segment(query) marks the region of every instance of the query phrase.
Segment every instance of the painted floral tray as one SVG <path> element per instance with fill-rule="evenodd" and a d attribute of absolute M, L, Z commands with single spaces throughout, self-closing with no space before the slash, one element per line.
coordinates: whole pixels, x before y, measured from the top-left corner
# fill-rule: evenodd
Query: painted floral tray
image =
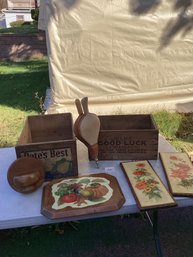
<path fill-rule="evenodd" d="M 162 152 L 164 153 L 160 153 L 160 158 L 162 162 L 171 193 L 176 196 L 193 196 L 193 166 L 189 157 L 186 153 L 176 152 L 171 153 L 169 152 Z"/>
<path fill-rule="evenodd" d="M 60 218 L 71 217 L 101 212 L 112 211 L 119 209 L 124 204 L 125 200 L 124 196 L 121 190 L 117 180 L 114 176 L 103 173 L 98 174 L 94 174 L 86 176 L 66 178 L 66 179 L 53 180 L 53 181 L 44 186 L 42 198 L 42 202 L 41 213 L 45 216 L 51 219 L 56 219 Z"/>
<path fill-rule="evenodd" d="M 144 210 L 145 210 L 170 206 L 175 206 L 176 204 L 175 200 L 173 198 L 164 185 L 156 173 L 151 166 L 149 162 L 145 160 L 145 161 L 122 162 L 121 165 L 122 168 L 128 181 L 139 208 L 139 209 Z"/>

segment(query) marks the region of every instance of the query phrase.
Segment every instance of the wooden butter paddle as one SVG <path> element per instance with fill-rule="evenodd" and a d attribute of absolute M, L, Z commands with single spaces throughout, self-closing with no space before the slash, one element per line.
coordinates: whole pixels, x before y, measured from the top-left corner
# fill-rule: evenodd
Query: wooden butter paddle
<path fill-rule="evenodd" d="M 90 158 L 94 160 L 95 160 L 97 167 L 99 167 L 98 158 L 98 139 L 100 127 L 100 121 L 97 115 L 93 113 L 90 113 L 88 107 L 88 97 L 84 97 L 81 101 L 78 99 L 75 100 L 75 104 L 79 115 L 74 124 L 74 132 L 77 138 L 87 146 Z"/>

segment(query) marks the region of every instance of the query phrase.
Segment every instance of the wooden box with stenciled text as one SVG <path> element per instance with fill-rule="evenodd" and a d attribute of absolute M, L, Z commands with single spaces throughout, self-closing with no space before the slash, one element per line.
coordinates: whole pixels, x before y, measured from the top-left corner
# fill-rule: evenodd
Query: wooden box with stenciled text
<path fill-rule="evenodd" d="M 73 122 L 71 113 L 60 113 L 56 114 L 38 115 L 32 116 L 28 116 L 26 120 L 22 131 L 17 144 L 15 148 L 17 158 L 28 156 L 33 157 L 42 161 L 44 165 L 45 169 L 45 180 L 49 180 L 52 179 L 78 175 L 77 155 L 77 151 L 76 140 L 73 131 Z"/>
<path fill-rule="evenodd" d="M 151 114 L 143 114 L 145 115 L 137 114 L 131 115 L 109 115 L 107 116 L 103 115 L 99 117 L 101 124 L 98 143 L 99 145 L 99 160 L 124 160 L 157 159 L 158 155 L 158 143 L 159 131 L 153 118 Z"/>

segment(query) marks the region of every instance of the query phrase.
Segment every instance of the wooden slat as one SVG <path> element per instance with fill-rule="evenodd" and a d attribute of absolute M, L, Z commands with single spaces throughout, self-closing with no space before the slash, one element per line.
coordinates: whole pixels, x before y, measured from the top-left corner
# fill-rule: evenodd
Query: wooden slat
<path fill-rule="evenodd" d="M 115 115 L 113 116 L 99 116 L 101 123 L 101 128 L 98 141 L 99 147 L 99 160 L 126 160 L 153 159 L 157 159 L 158 155 L 158 136 L 159 132 L 155 123 L 151 115 Z"/>
<path fill-rule="evenodd" d="M 101 122 L 101 130 L 119 130 L 138 129 L 154 129 L 154 125 L 152 122 L 151 116 L 149 115 L 112 115 L 107 116 L 99 116 L 99 118 Z"/>
<path fill-rule="evenodd" d="M 73 128 L 72 115 L 69 113 L 65 113 L 61 114 L 55 114 L 43 115 L 29 116 L 26 121 L 17 145 L 15 146 L 17 158 L 28 156 L 39 159 L 44 163 L 46 174 L 46 180 L 68 176 L 73 176 L 78 174 L 77 156 L 76 141 L 75 137 L 73 133 Z"/>
<path fill-rule="evenodd" d="M 24 145 L 32 142 L 31 133 L 30 127 L 29 126 L 29 122 L 28 118 L 27 118 L 24 125 L 23 129 L 20 136 L 18 140 L 18 145 Z"/>
<path fill-rule="evenodd" d="M 33 143 L 40 142 L 52 141 L 63 140 L 73 139 L 73 132 L 72 117 L 70 113 L 65 113 L 67 114 L 57 114 L 43 115 L 33 116 L 29 117 L 29 123 L 31 132 L 32 140 Z"/>

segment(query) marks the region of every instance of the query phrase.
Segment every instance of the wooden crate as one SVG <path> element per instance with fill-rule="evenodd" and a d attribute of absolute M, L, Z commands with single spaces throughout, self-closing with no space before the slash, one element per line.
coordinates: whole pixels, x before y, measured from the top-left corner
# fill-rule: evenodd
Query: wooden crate
<path fill-rule="evenodd" d="M 64 113 L 60 114 L 54 114 L 44 115 L 28 116 L 25 122 L 24 127 L 21 134 L 17 144 L 15 148 L 17 157 L 18 158 L 26 156 L 34 157 L 34 158 L 42 160 L 46 171 L 45 180 L 51 180 L 49 179 L 78 175 L 77 157 L 77 153 L 76 140 L 74 136 L 73 129 L 73 124 L 72 117 L 71 113 Z"/>
<path fill-rule="evenodd" d="M 99 116 L 101 124 L 98 143 L 99 143 L 99 160 L 124 160 L 157 159 L 158 155 L 158 136 L 159 132 L 155 123 L 153 119 L 152 115 L 146 114 L 148 115 L 121 115 L 103 116 Z"/>

